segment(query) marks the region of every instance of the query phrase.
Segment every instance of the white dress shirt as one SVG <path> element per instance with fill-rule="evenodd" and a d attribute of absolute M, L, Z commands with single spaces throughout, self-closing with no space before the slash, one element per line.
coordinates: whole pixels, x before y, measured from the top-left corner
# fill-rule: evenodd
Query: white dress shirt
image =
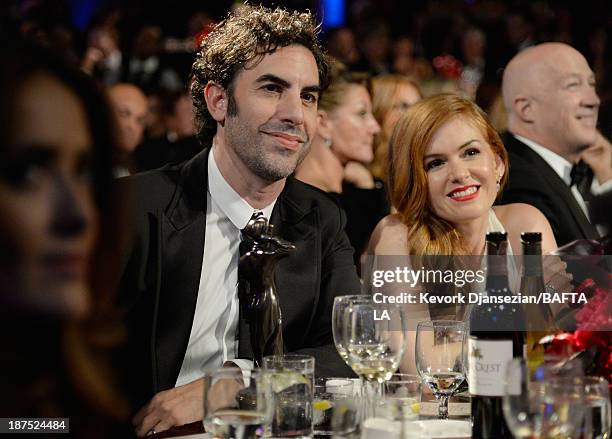
<path fill-rule="evenodd" d="M 213 146 L 208 158 L 208 172 L 206 224 L 203 259 L 196 307 L 188 344 L 184 359 L 175 386 L 184 385 L 202 377 L 202 371 L 207 368 L 220 367 L 226 360 L 231 360 L 242 368 L 249 366 L 250 361 L 236 359 L 238 344 L 236 337 L 238 321 L 237 275 L 239 254 L 240 230 L 245 227 L 255 211 L 225 180 L 216 164 L 215 157 L 216 148 Z M 276 201 L 261 210 L 265 217 L 269 219 Z"/>

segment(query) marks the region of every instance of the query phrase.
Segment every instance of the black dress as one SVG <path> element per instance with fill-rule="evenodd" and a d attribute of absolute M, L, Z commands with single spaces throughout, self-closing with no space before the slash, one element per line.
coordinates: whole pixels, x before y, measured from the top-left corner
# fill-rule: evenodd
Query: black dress
<path fill-rule="evenodd" d="M 389 214 L 390 210 L 387 194 L 384 184 L 379 180 L 375 180 L 375 187 L 371 189 L 367 189 L 359 188 L 353 184 L 348 182 L 343 182 L 343 192 L 340 194 L 333 194 L 345 211 L 347 216 L 346 232 L 351 244 L 355 250 L 354 259 L 356 266 L 360 269 L 360 258 L 368 243 L 371 234 L 380 220 Z"/>

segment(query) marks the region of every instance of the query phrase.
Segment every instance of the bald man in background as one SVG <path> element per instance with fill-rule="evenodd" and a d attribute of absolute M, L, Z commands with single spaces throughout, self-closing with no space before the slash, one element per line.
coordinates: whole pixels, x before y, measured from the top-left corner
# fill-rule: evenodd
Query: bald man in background
<path fill-rule="evenodd" d="M 544 43 L 521 51 L 508 64 L 504 73 L 502 87 L 504 102 L 508 115 L 508 130 L 502 137 L 509 153 L 510 162 L 509 183 L 503 194 L 502 203 L 527 203 L 536 207 L 546 215 L 552 227 L 559 247 L 577 239 L 595 239 L 599 237 L 598 231 L 590 221 L 586 204 L 572 175 L 572 170 L 583 155 L 590 158 L 587 150 L 589 146 L 606 139 L 599 138 L 596 127 L 600 100 L 596 94 L 594 75 L 585 58 L 570 46 L 560 43 Z M 595 174 L 594 191 L 604 193 L 612 187 L 612 175 L 605 170 L 610 168 L 609 142 L 606 158 Z"/>
<path fill-rule="evenodd" d="M 139 88 L 131 84 L 125 83 L 121 83 L 110 87 L 109 94 L 112 103 L 116 110 L 120 129 L 120 146 L 126 153 L 131 154 L 142 141 L 148 109 L 148 102 L 147 98 Z"/>

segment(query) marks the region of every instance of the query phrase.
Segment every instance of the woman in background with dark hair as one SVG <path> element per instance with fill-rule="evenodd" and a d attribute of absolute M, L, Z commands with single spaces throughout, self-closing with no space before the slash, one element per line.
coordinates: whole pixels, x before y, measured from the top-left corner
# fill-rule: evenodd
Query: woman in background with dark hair
<path fill-rule="evenodd" d="M 115 286 L 121 239 L 119 223 L 124 219 L 118 214 L 112 189 L 111 156 L 115 142 L 113 116 L 103 94 L 89 78 L 47 52 L 24 43 L 13 43 L 0 49 L 0 87 L 3 98 L 0 107 L 0 265 L 0 344 L 2 348 L 0 374 L 3 378 L 0 417 L 69 417 L 72 437 L 112 437 L 128 414 L 127 406 L 118 392 L 112 374 L 111 355 L 122 334 L 114 323 L 116 316 L 111 312 L 112 292 Z"/>

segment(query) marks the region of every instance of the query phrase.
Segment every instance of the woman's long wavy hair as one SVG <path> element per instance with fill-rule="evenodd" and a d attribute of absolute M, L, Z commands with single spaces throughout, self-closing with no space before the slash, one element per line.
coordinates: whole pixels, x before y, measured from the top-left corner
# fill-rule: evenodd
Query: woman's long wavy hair
<path fill-rule="evenodd" d="M 500 182 L 500 193 L 507 180 L 508 160 L 507 153 L 497 132 L 488 120 L 484 112 L 473 102 L 452 94 L 441 94 L 423 100 L 415 104 L 400 119 L 391 137 L 388 176 L 388 184 L 391 201 L 399 216 L 408 229 L 409 250 L 411 255 L 461 255 L 466 253 L 462 238 L 451 223 L 437 216 L 432 210 L 428 197 L 428 182 L 424 162 L 425 151 L 431 142 L 433 136 L 442 126 L 456 117 L 460 117 L 480 131 L 494 152 L 503 162 L 506 170 Z"/>
<path fill-rule="evenodd" d="M 381 131 L 375 136 L 374 153 L 374 159 L 368 166 L 374 177 L 384 180 L 387 178 L 387 164 L 389 152 L 389 142 L 391 133 L 387 133 L 385 121 L 392 109 L 395 98 L 401 87 L 406 86 L 414 88 L 421 99 L 423 98 L 422 92 L 417 82 L 409 77 L 396 74 L 386 74 L 373 77 L 371 86 L 372 106 L 373 114 L 381 127 Z"/>

